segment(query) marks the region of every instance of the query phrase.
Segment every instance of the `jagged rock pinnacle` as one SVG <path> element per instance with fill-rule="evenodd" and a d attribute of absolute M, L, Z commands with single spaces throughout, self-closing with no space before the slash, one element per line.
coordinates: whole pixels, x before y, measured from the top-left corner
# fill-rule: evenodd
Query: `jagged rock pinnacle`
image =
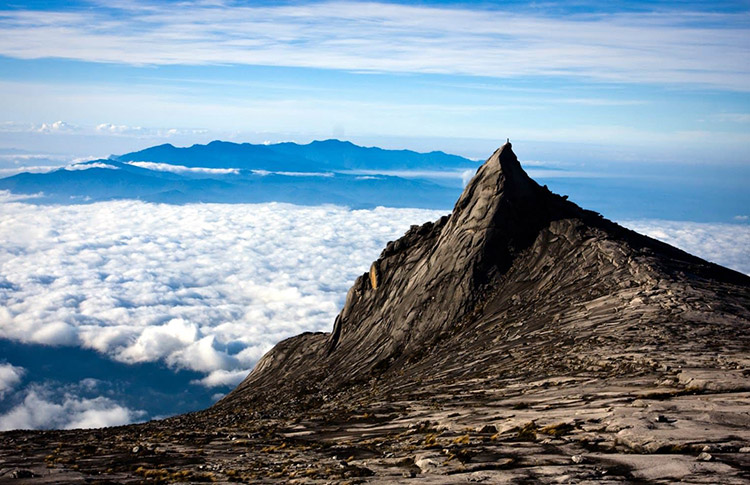
<path fill-rule="evenodd" d="M 389 244 L 368 272 L 359 277 L 348 293 L 344 307 L 337 318 L 332 333 L 321 340 L 320 356 L 325 359 L 327 368 L 336 368 L 340 377 L 354 378 L 377 368 L 391 365 L 395 360 L 407 359 L 441 334 L 452 329 L 476 308 L 487 289 L 495 284 L 511 266 L 515 258 L 533 244 L 540 231 L 555 218 L 574 217 L 580 209 L 536 184 L 523 170 L 509 142 L 495 151 L 479 169 L 463 191 L 450 216 L 412 229 L 398 241 Z M 267 366 L 266 359 L 274 359 L 285 352 L 268 355 L 258 366 Z M 286 366 L 287 370 L 293 373 L 304 370 Z M 250 385 L 260 373 L 242 385 Z"/>

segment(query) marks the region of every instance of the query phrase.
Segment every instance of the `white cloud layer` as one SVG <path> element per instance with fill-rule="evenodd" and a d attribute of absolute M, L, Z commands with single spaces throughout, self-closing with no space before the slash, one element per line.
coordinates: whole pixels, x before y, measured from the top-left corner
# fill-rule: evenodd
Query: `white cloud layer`
<path fill-rule="evenodd" d="M 620 221 L 624 226 L 677 247 L 702 258 L 731 268 L 744 273 L 750 275 L 750 225 L 744 224 L 703 223 L 693 222 L 651 220 L 633 221 Z"/>
<path fill-rule="evenodd" d="M 115 360 L 128 363 L 161 361 L 172 367 L 195 370 L 206 376 L 196 382 L 211 387 L 237 384 L 274 343 L 304 331 L 329 331 L 351 284 L 378 255 L 387 242 L 402 235 L 409 225 L 439 218 L 441 211 L 382 208 L 355 211 L 335 206 L 303 207 L 277 203 L 226 205 L 218 204 L 162 205 L 128 200 L 71 206 L 38 206 L 15 202 L 0 203 L 0 319 L 0 338 L 35 343 L 78 346 L 97 350 Z M 625 225 L 713 261 L 750 274 L 750 226 L 662 221 L 625 221 Z"/>
<path fill-rule="evenodd" d="M 339 2 L 254 6 L 241 6 L 227 1 L 181 2 L 179 10 L 165 4 L 136 0 L 97 8 L 62 11 L 0 10 L 0 55 L 26 59 L 53 57 L 102 62 L 141 64 L 240 64 L 344 69 L 349 71 L 406 72 L 481 75 L 501 78 L 519 76 L 573 76 L 603 81 L 693 84 L 747 91 L 750 85 L 750 44 L 745 13 L 729 14 L 660 10 L 650 12 L 551 16 L 494 9 L 399 5 L 391 3 Z"/>
<path fill-rule="evenodd" d="M 80 346 L 94 349 L 121 362 L 162 361 L 174 367 L 196 370 L 208 376 L 200 382 L 210 387 L 238 382 L 262 355 L 280 340 L 307 330 L 329 330 L 351 283 L 378 255 L 387 241 L 401 236 L 411 224 L 437 219 L 442 213 L 436 211 L 382 208 L 355 211 L 335 206 L 303 207 L 281 204 L 237 205 L 203 204 L 177 206 L 125 201 L 76 206 L 41 207 L 19 203 L 0 204 L 0 290 L 0 337 L 26 342 Z"/>
<path fill-rule="evenodd" d="M 0 431 L 16 429 L 56 429 L 97 428 L 127 424 L 137 420 L 144 413 L 126 408 L 105 397 L 99 397 L 91 399 L 81 398 L 68 394 L 59 399 L 53 398 L 44 386 L 32 386 L 25 396 L 24 400 L 6 413 L 0 416 Z"/>
<path fill-rule="evenodd" d="M 13 390 L 21 381 L 26 370 L 20 367 L 9 364 L 0 364 L 0 401 L 4 398 L 6 394 Z"/>

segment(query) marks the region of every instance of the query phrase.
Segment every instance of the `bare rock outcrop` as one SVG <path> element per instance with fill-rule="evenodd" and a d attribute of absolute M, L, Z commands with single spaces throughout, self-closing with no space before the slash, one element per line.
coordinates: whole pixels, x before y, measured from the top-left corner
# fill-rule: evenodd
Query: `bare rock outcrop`
<path fill-rule="evenodd" d="M 460 197 L 451 215 L 410 229 L 402 238 L 388 244 L 370 270 L 355 281 L 330 334 L 294 337 L 270 352 L 241 385 L 217 406 L 300 391 L 302 385 L 306 394 L 334 393 L 352 383 L 383 375 L 390 370 L 422 380 L 433 374 L 440 378 L 479 377 L 458 369 L 470 362 L 490 375 L 502 359 L 497 353 L 501 347 L 524 353 L 539 346 L 550 336 L 568 335 L 572 343 L 594 338 L 605 345 L 592 342 L 584 355 L 576 355 L 577 347 L 558 344 L 540 351 L 534 367 L 518 367 L 519 373 L 548 372 L 546 365 L 561 366 L 582 360 L 592 369 L 631 369 L 637 365 L 612 356 L 607 342 L 638 331 L 638 340 L 657 339 L 670 329 L 689 332 L 686 321 L 715 320 L 718 302 L 710 308 L 686 303 L 701 298 L 711 299 L 716 290 L 730 291 L 734 284 L 742 288 L 731 312 L 747 319 L 748 278 L 616 225 L 535 183 L 523 170 L 509 142 L 501 147 L 481 166 Z M 287 355 L 290 346 L 303 352 L 292 361 Z M 283 368 L 266 366 L 267 361 L 285 360 Z M 646 354 L 632 360 L 649 359 Z"/>
<path fill-rule="evenodd" d="M 0 435 L 0 481 L 13 479 L 15 483 L 166 483 L 175 482 L 274 483 L 750 483 L 750 278 L 621 227 L 554 194 L 528 177 L 507 142 L 480 167 L 449 216 L 410 229 L 402 238 L 388 244 L 370 270 L 355 281 L 330 333 L 306 333 L 278 343 L 234 391 L 205 411 L 142 424 L 102 430 L 11 432 Z"/>

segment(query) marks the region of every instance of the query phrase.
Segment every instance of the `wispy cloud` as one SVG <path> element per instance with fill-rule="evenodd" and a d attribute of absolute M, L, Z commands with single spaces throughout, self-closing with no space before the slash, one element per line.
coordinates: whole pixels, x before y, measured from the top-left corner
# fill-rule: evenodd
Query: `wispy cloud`
<path fill-rule="evenodd" d="M 110 123 L 103 123 L 95 126 L 95 132 L 104 134 L 143 137 L 154 137 L 167 138 L 179 135 L 199 135 L 207 133 L 207 130 L 201 129 L 156 128 L 150 128 L 138 126 L 119 125 Z"/>
<path fill-rule="evenodd" d="M 0 55 L 29 59 L 52 57 L 131 64 L 241 64 L 342 69 L 351 71 L 465 74 L 505 78 L 517 76 L 567 76 L 604 81 L 691 84 L 747 91 L 750 84 L 750 43 L 745 13 L 717 14 L 670 11 L 576 15 L 551 17 L 510 11 L 399 5 L 386 3 L 328 2 L 279 6 L 240 6 L 225 2 L 182 2 L 178 8 L 156 3 L 134 1 L 110 5 L 106 8 L 51 11 L 6 10 L 0 13 Z"/>
<path fill-rule="evenodd" d="M 713 119 L 718 121 L 736 123 L 750 123 L 750 113 L 721 113 L 714 116 Z"/>
<path fill-rule="evenodd" d="M 73 133 L 78 131 L 82 128 L 77 125 L 60 120 L 52 122 L 44 122 L 39 124 L 8 121 L 0 123 L 0 132 L 19 133 Z"/>
<path fill-rule="evenodd" d="M 162 163 L 137 161 L 126 162 L 131 165 L 150 170 L 177 173 L 197 173 L 220 174 L 238 174 L 240 169 L 232 168 L 216 168 L 194 167 Z"/>
<path fill-rule="evenodd" d="M 114 170 L 120 169 L 117 166 L 105 163 L 97 162 L 92 163 L 80 163 L 68 165 L 63 169 L 70 171 L 78 171 L 91 169 L 98 168 Z"/>

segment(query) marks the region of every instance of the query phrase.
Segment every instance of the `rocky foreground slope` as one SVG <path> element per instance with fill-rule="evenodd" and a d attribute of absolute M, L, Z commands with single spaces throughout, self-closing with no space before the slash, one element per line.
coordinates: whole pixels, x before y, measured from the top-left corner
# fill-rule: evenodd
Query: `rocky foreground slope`
<path fill-rule="evenodd" d="M 390 242 L 372 268 L 355 282 L 331 333 L 306 333 L 279 343 L 237 389 L 206 411 L 143 424 L 97 430 L 3 433 L 0 437 L 0 479 L 23 483 L 154 483 L 158 482 L 349 483 L 630 483 L 750 483 L 750 278 L 625 229 L 548 191 L 526 176 L 508 142 L 489 158 L 466 188 L 450 216 L 412 229 L 398 241 Z"/>

